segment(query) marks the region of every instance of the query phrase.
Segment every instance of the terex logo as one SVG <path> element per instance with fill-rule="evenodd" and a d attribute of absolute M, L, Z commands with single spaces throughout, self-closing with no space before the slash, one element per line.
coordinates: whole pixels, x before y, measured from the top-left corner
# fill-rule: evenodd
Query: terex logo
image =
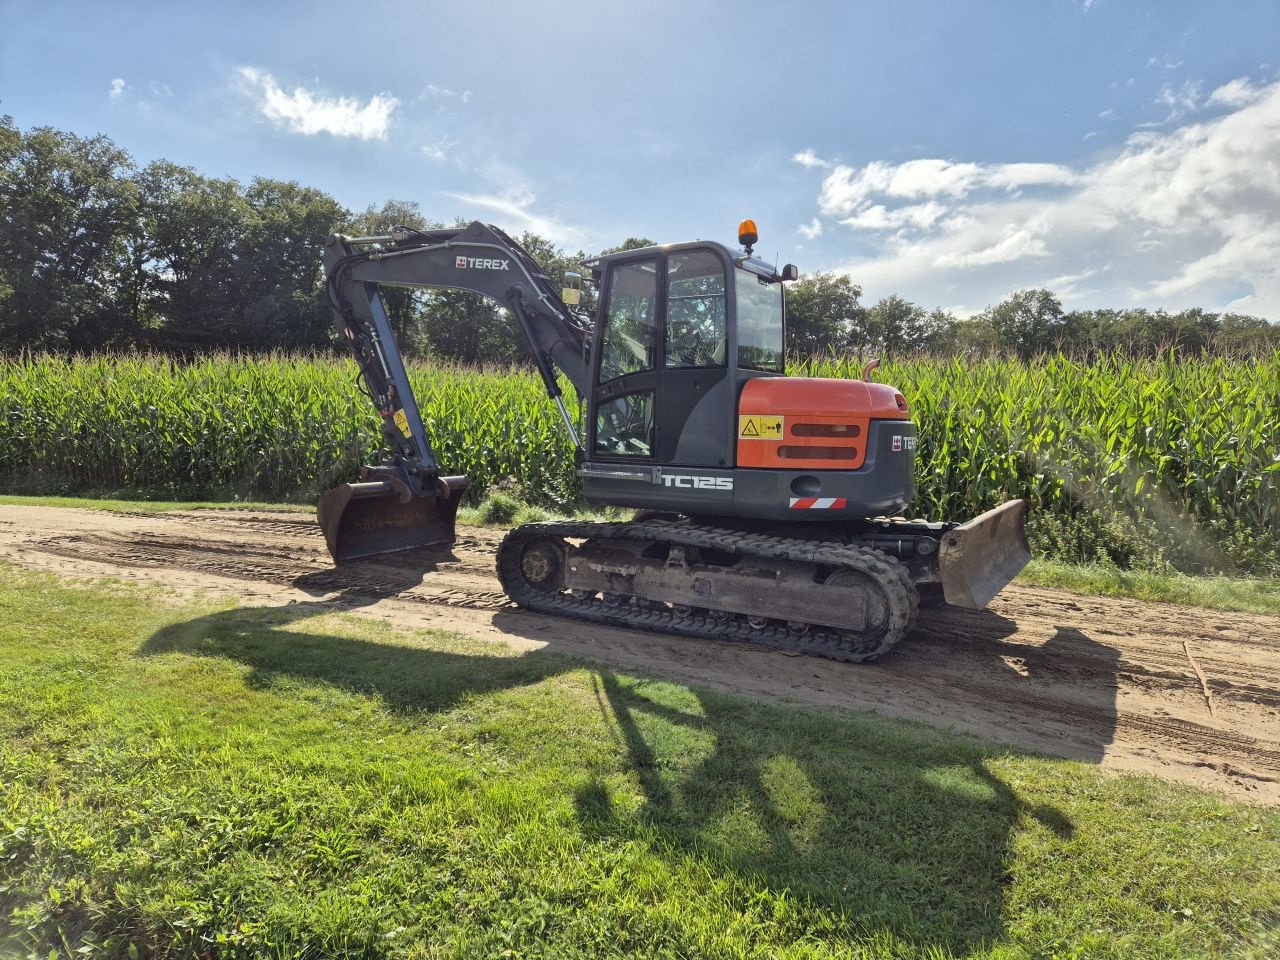
<path fill-rule="evenodd" d="M 701 489 L 731 491 L 733 487 L 733 479 L 729 477 L 716 477 L 685 475 L 674 475 L 664 474 L 661 479 L 664 486 L 691 489 Z"/>
<path fill-rule="evenodd" d="M 470 258 L 459 256 L 455 258 L 455 269 L 468 269 L 509 270 L 511 261 L 504 259 Z"/>

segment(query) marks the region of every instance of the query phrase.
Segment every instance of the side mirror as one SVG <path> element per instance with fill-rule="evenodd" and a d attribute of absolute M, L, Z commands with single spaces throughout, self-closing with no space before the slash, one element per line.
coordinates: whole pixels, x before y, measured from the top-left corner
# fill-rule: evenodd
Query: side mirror
<path fill-rule="evenodd" d="M 781 273 L 777 276 L 780 281 L 796 281 L 799 277 L 798 268 L 793 264 L 786 264 L 782 269 Z"/>

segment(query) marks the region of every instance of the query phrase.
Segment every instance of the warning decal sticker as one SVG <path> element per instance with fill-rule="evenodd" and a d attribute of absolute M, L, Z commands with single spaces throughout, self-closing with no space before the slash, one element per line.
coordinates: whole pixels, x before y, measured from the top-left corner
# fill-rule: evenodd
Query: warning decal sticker
<path fill-rule="evenodd" d="M 754 415 L 739 417 L 739 439 L 755 439 L 778 440 L 783 439 L 785 418 L 781 416 L 769 416 Z"/>
<path fill-rule="evenodd" d="M 411 438 L 411 433 L 407 419 L 403 409 L 400 409 L 395 412 L 393 420 L 402 433 L 405 438 Z"/>

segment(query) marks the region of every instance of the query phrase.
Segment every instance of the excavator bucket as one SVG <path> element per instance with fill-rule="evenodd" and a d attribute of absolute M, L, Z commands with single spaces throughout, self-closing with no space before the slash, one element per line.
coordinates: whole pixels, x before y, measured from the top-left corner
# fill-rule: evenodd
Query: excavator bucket
<path fill-rule="evenodd" d="M 939 552 L 939 564 L 945 600 L 948 604 L 971 609 L 981 609 L 1026 566 L 1031 557 L 1025 534 L 1026 504 L 1025 500 L 1011 500 L 949 531 L 943 537 Z"/>
<path fill-rule="evenodd" d="M 414 496 L 406 489 L 398 490 L 389 480 L 342 484 L 323 494 L 317 506 L 317 520 L 324 534 L 329 551 L 336 563 L 431 545 L 451 545 L 456 541 L 455 522 L 459 502 L 469 483 L 467 477 L 441 477 L 440 495 L 434 496 Z"/>

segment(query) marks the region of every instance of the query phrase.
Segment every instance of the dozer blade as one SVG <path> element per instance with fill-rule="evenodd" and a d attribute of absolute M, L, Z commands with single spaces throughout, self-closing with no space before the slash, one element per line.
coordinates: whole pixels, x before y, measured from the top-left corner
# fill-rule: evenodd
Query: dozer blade
<path fill-rule="evenodd" d="M 943 536 L 939 554 L 939 564 L 945 600 L 948 604 L 971 609 L 981 609 L 1026 566 L 1031 557 L 1025 534 L 1026 502 L 1020 499 L 1007 502 L 951 530 Z"/>
<path fill-rule="evenodd" d="M 440 496 L 414 496 L 407 490 L 398 490 L 389 480 L 346 484 L 336 487 L 322 495 L 317 507 L 317 520 L 324 534 L 329 551 L 336 563 L 430 545 L 451 545 L 456 541 L 455 524 L 459 502 L 468 485 L 467 477 L 442 477 Z"/>

